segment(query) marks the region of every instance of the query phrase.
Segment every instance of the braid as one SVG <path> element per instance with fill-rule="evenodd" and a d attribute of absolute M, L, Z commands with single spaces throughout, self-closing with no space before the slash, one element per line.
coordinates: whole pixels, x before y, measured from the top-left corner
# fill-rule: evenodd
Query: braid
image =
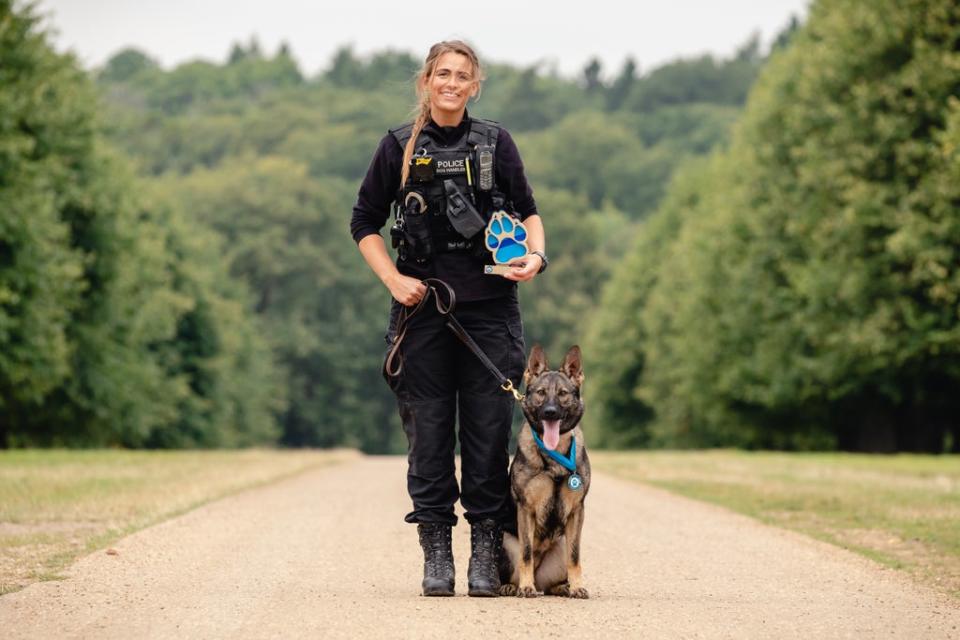
<path fill-rule="evenodd" d="M 425 93 L 421 98 L 419 108 L 417 112 L 410 138 L 407 142 L 404 151 L 402 163 L 401 180 L 401 188 L 405 187 L 409 174 L 409 167 L 419 135 L 426 124 L 430 116 L 430 105 L 428 97 Z"/>

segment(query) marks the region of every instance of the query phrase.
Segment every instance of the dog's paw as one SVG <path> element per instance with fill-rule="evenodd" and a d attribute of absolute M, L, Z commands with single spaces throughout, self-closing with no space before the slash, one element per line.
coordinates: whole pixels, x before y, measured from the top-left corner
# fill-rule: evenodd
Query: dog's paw
<path fill-rule="evenodd" d="M 501 585 L 499 589 L 499 595 L 504 596 L 513 596 L 517 595 L 518 591 L 518 586 L 511 583 L 507 583 Z"/>
<path fill-rule="evenodd" d="M 538 593 L 535 587 L 531 586 L 522 586 L 517 589 L 516 596 L 523 598 L 533 598 L 538 597 Z"/>
<path fill-rule="evenodd" d="M 582 587 L 577 587 L 579 588 L 569 589 L 568 597 L 572 598 L 583 599 L 588 599 L 589 595 L 588 591 Z"/>
<path fill-rule="evenodd" d="M 551 586 L 545 590 L 545 594 L 549 595 L 565 597 L 569 597 L 570 593 L 569 585 L 566 581 L 558 584 Z"/>
<path fill-rule="evenodd" d="M 527 235 L 525 228 L 513 220 L 510 215 L 503 211 L 494 212 L 486 231 L 486 246 L 493 253 L 495 262 L 499 264 L 504 264 L 515 258 L 521 257 L 527 254 L 527 247 L 526 243 Z"/>

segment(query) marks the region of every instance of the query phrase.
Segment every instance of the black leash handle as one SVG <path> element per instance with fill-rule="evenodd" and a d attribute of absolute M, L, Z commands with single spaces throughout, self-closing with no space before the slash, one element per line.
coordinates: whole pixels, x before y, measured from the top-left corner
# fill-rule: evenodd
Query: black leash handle
<path fill-rule="evenodd" d="M 384 363 L 384 373 L 390 377 L 397 377 L 402 370 L 402 357 L 399 353 L 399 348 L 405 336 L 410 319 L 421 310 L 432 295 L 438 312 L 446 318 L 446 325 L 454 334 L 488 369 L 498 381 L 502 389 L 512 394 L 519 403 L 525 397 L 515 389 L 511 380 L 505 376 L 479 347 L 462 326 L 453 314 L 456 303 L 456 297 L 453 289 L 444 281 L 434 278 L 428 278 L 422 281 L 427 287 L 426 293 L 413 308 L 403 306 L 398 317 L 396 333 L 390 350 Z M 438 289 L 445 291 L 448 302 L 444 303 Z"/>
<path fill-rule="evenodd" d="M 442 280 L 432 278 L 428 278 L 422 281 L 427 287 L 427 291 L 414 307 L 402 306 L 397 320 L 396 331 L 392 345 L 385 360 L 383 369 L 386 375 L 393 377 L 398 376 L 402 370 L 402 358 L 399 353 L 399 348 L 405 336 L 409 322 L 426 304 L 430 297 L 434 297 L 437 310 L 442 316 L 452 313 L 456 303 L 456 297 L 452 288 Z M 437 286 L 444 287 L 448 302 L 444 304 L 437 290 Z"/>

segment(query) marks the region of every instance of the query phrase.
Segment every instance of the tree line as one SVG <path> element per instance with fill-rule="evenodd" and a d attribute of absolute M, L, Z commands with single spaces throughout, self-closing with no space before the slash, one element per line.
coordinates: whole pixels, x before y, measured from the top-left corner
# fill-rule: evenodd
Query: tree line
<path fill-rule="evenodd" d="M 120 445 L 132 447 L 245 446 L 274 438 L 279 431 L 272 415 L 283 407 L 272 354 L 257 317 L 247 312 L 248 289 L 221 263 L 222 239 L 155 194 L 127 169 L 127 161 L 105 144 L 97 125 L 98 96 L 93 84 L 70 57 L 54 53 L 31 8 L 14 10 L 9 1 L 0 3 L 0 373 L 0 443 L 4 446 L 43 445 Z"/>
<path fill-rule="evenodd" d="M 790 23 L 768 51 L 753 37 L 727 60 L 704 55 L 641 71 L 630 59 L 608 79 L 594 60 L 573 80 L 541 68 L 494 65 L 472 114 L 502 121 L 518 142 L 547 228 L 551 270 L 521 290 L 527 339 L 556 353 L 585 340 L 592 433 L 606 446 L 715 446 L 934 450 L 958 444 L 949 391 L 956 382 L 956 174 L 956 12 L 948 2 L 879 3 L 832 0 L 814 3 L 808 24 Z M 127 48 L 90 73 L 54 50 L 33 11 L 5 3 L 0 23 L 0 210 L 0 443 L 5 445 L 240 446 L 255 443 L 355 447 L 377 452 L 403 450 L 393 399 L 380 377 L 389 295 L 369 272 L 346 231 L 357 188 L 380 136 L 409 117 L 418 58 L 395 50 L 360 57 L 344 46 L 324 71 L 308 77 L 287 45 L 266 53 L 255 40 L 236 44 L 222 62 L 195 61 L 164 70 L 146 52 Z"/>
<path fill-rule="evenodd" d="M 677 172 L 660 207 L 642 228 L 604 296 L 589 343 L 605 364 L 594 378 L 594 395 L 607 445 L 730 446 L 798 449 L 819 448 L 876 451 L 960 452 L 960 315 L 960 6 L 948 0 L 879 1 L 831 0 L 813 3 L 807 24 L 794 36 L 791 46 L 773 56 L 756 83 L 729 146 Z"/>
<path fill-rule="evenodd" d="M 255 40 L 236 44 L 223 62 L 193 61 L 165 71 L 145 51 L 123 50 L 94 72 L 84 73 L 70 56 L 55 53 L 33 9 L 3 3 L 3 84 L 0 90 L 3 225 L 0 229 L 0 395 L 4 445 L 227 446 L 275 442 L 291 445 L 354 445 L 369 451 L 398 451 L 403 445 L 392 398 L 378 375 L 389 299 L 362 262 L 347 232 L 350 208 L 372 152 L 385 130 L 404 121 L 413 102 L 411 79 L 419 64 L 409 53 L 386 51 L 362 58 L 342 47 L 324 72 L 307 78 L 286 45 L 266 54 Z M 590 62 L 579 79 L 564 79 L 544 69 L 495 65 L 474 114 L 501 120 L 517 137 L 550 232 L 552 274 L 523 291 L 527 336 L 557 350 L 576 339 L 598 301 L 600 287 L 636 226 L 655 208 L 667 176 L 688 157 L 702 156 L 724 139 L 764 59 L 754 38 L 729 60 L 679 60 L 642 75 L 629 59 L 611 81 L 603 81 L 599 62 Z"/>

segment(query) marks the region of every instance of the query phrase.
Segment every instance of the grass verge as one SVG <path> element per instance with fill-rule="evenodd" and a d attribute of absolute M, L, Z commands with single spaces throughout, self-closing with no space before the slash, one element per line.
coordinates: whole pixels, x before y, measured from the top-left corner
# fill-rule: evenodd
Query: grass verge
<path fill-rule="evenodd" d="M 227 495 L 322 466 L 341 462 L 359 454 L 346 450 L 320 451 L 305 450 L 171 451 L 71 450 L 0 450 L 0 595 L 18 590 L 33 582 L 61 578 L 60 571 L 80 556 L 103 547 L 128 534 Z"/>
<path fill-rule="evenodd" d="M 718 504 L 770 524 L 794 530 L 862 554 L 885 565 L 905 571 L 923 583 L 960 599 L 960 456 L 893 455 L 889 456 L 832 453 L 820 454 L 722 451 L 589 452 L 594 469 L 632 480 L 648 483 L 691 498 Z"/>

